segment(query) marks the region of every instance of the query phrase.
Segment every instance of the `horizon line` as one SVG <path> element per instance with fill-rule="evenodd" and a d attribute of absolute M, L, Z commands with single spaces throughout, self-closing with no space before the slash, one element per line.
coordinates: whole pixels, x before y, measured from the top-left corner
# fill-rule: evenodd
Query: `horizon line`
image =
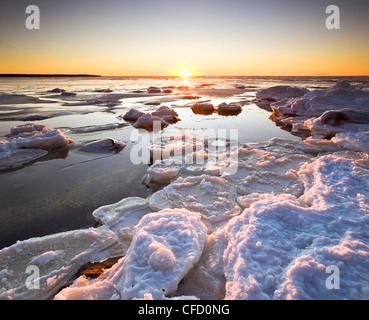
<path fill-rule="evenodd" d="M 170 78 L 182 77 L 179 75 L 101 75 L 80 73 L 74 74 L 50 73 L 51 74 L 45 73 L 40 74 L 36 73 L 0 73 L 0 77 L 172 77 Z M 297 75 L 299 74 L 293 75 L 234 75 L 228 74 L 230 75 L 193 75 L 188 78 L 209 77 L 252 77 L 250 78 L 257 77 L 369 77 L 369 74 L 357 75 L 347 74 L 349 75 L 336 75 L 332 74 L 314 75 L 315 74 L 309 75 Z"/>

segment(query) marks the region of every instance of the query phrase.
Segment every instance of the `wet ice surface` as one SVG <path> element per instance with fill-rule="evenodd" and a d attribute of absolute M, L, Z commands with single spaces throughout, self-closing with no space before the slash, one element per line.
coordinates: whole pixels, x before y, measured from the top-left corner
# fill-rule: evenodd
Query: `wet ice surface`
<path fill-rule="evenodd" d="M 147 165 L 133 165 L 129 157 L 134 143 L 130 143 L 130 135 L 133 130 L 132 123 L 123 120 L 122 115 L 133 109 L 137 109 L 144 113 L 154 113 L 162 105 L 174 109 L 182 120 L 171 125 L 164 130 L 195 128 L 239 128 L 240 141 L 254 141 L 267 140 L 274 136 L 293 137 L 287 132 L 281 130 L 268 118 L 270 114 L 251 103 L 244 104 L 242 113 L 237 116 L 220 116 L 216 113 L 206 116 L 193 113 L 190 106 L 198 101 L 210 101 L 217 106 L 224 102 L 228 103 L 251 100 L 253 92 L 235 89 L 234 85 L 238 80 L 219 80 L 199 79 L 188 85 L 194 89 L 182 88 L 184 81 L 175 79 L 133 78 L 118 80 L 101 78 L 103 79 L 17 79 L 1 80 L 0 90 L 2 98 L 0 102 L 0 140 L 11 141 L 9 136 L 12 127 L 32 123 L 47 125 L 49 130 L 60 130 L 63 135 L 75 142 L 60 149 L 14 149 L 10 157 L 1 157 L 0 162 L 5 170 L 0 170 L 0 182 L 1 228 L 0 247 L 10 245 L 16 241 L 56 232 L 94 225 L 94 219 L 91 214 L 97 207 L 118 201 L 125 197 L 132 196 L 146 197 L 153 192 L 140 182 L 147 169 Z M 94 142 L 107 139 L 114 139 L 125 145 L 124 149 L 105 152 L 84 152 Z M 147 89 L 153 85 L 159 87 L 172 86 L 172 94 L 148 94 Z M 20 121 L 35 115 L 47 116 L 47 119 Z M 61 96 L 61 89 L 71 92 L 76 92 L 77 96 Z M 217 83 L 211 86 L 200 86 L 208 83 Z M 99 92 L 108 88 L 113 92 Z M 58 92 L 47 92 L 58 88 Z M 33 208 L 30 214 L 28 208 Z"/>
<path fill-rule="evenodd" d="M 64 86 L 68 92 L 76 92 L 77 96 L 65 96 L 73 106 L 84 105 L 77 97 L 97 102 L 90 111 L 36 121 L 52 129 L 58 129 L 75 142 L 60 150 L 48 150 L 48 154 L 16 170 L 0 173 L 2 234 L 10 246 L 0 251 L 1 261 L 0 298 L 92 299 L 367 299 L 369 295 L 369 276 L 368 195 L 369 189 L 368 126 L 344 115 L 343 130 L 332 129 L 331 122 L 320 121 L 318 135 L 316 121 L 324 112 L 344 108 L 344 103 L 335 97 L 329 81 L 287 83 L 304 89 L 275 88 L 267 91 L 263 101 L 253 102 L 257 90 L 286 83 L 281 80 L 255 81 L 236 79 L 198 79 L 186 90 L 179 82 L 171 84 L 172 93 L 147 93 L 149 87 L 169 87 L 168 81 L 153 79 L 146 82 L 132 79 L 123 85 L 118 81 L 97 84 L 93 87 Z M 151 155 L 161 155 L 152 165 L 133 165 L 129 156 L 136 145 L 129 138 L 134 129 L 133 122 L 126 122 L 122 116 L 132 109 L 147 113 L 154 112 L 162 106 L 171 107 L 178 115 L 179 121 L 166 127 L 161 138 L 152 132 Z M 304 140 L 278 128 L 269 118 L 268 104 L 284 110 L 307 102 L 314 114 L 285 113 L 282 120 L 310 137 Z M 111 257 L 121 257 L 115 265 L 95 280 L 76 275 L 78 269 L 88 262 L 104 260 Z M 24 289 L 25 267 L 31 264 L 49 267 L 41 276 L 41 290 L 34 292 Z M 326 287 L 327 267 L 334 265 L 340 270 L 340 289 L 330 290 Z M 212 136 L 217 129 L 238 129 L 237 143 L 228 135 Z M 354 89 L 361 112 L 365 112 L 366 90 Z M 0 122 L 4 140 L 10 128 L 21 123 L 17 121 Z M 213 104 L 213 112 L 198 112 L 201 108 L 190 108 L 197 103 Z M 240 114 L 220 115 L 219 105 L 229 110 L 238 109 L 235 104 L 243 109 Z M 345 84 L 339 84 L 340 96 L 352 96 L 352 90 Z M 43 226 L 69 218 L 69 225 L 53 226 L 46 232 Z M 108 95 L 101 89 L 110 87 L 116 96 L 100 99 L 97 94 Z M 22 235 L 21 241 L 13 245 L 12 236 L 7 234 L 10 225 L 15 236 Z M 319 99 L 303 94 L 319 86 Z M 111 141 L 125 144 L 123 149 L 111 152 Z M 328 109 L 320 110 L 321 99 L 333 99 Z M 25 232 L 25 226 L 34 226 L 36 220 L 40 228 Z M 93 152 L 96 146 L 106 148 L 108 152 Z M 38 233 L 54 234 L 27 240 Z M 333 138 L 326 140 L 321 127 Z M 92 152 L 83 152 L 85 146 L 92 146 Z M 128 96 L 134 91 L 140 91 L 137 97 Z M 55 234 L 55 230 L 76 230 Z M 76 239 L 84 239 L 80 246 Z M 64 87 L 59 83 L 52 88 Z"/>

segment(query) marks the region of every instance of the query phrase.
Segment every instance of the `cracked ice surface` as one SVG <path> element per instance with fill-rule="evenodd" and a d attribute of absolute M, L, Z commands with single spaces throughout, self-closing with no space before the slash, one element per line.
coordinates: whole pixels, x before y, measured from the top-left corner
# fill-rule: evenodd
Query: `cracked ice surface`
<path fill-rule="evenodd" d="M 367 297 L 369 282 L 367 275 L 368 269 L 369 248 L 368 244 L 369 238 L 367 231 L 369 226 L 368 205 L 362 198 L 369 190 L 369 172 L 340 157 L 324 156 L 311 163 L 304 165 L 298 173 L 304 183 L 306 190 L 305 194 L 299 198 L 289 195 L 272 196 L 255 202 L 238 217 L 234 218 L 227 227 L 229 242 L 225 253 L 226 299 L 268 299 L 272 298 L 315 299 L 325 298 L 336 299 L 343 298 L 354 299 Z M 325 285 L 325 268 L 330 265 L 337 265 L 345 276 L 345 284 L 342 283 L 342 290 L 329 291 Z M 352 272 L 356 264 L 357 270 Z"/>
<path fill-rule="evenodd" d="M 174 293 L 180 281 L 200 258 L 203 248 L 207 230 L 201 219 L 199 214 L 182 209 L 166 209 L 159 212 L 145 215 L 136 226 L 131 245 L 127 253 L 112 269 L 108 271 L 99 279 L 90 282 L 83 278 L 79 278 L 71 287 L 63 290 L 57 295 L 55 299 L 87 299 L 91 298 L 128 299 L 143 299 L 149 297 L 155 299 L 165 299 L 167 295 Z"/>
<path fill-rule="evenodd" d="M 0 281 L 1 285 L 0 294 L 0 299 L 48 299 L 52 298 L 60 288 L 72 281 L 79 268 L 90 261 L 98 260 L 114 252 L 114 246 L 117 240 L 115 234 L 108 230 L 101 228 L 93 228 L 84 230 L 70 231 L 53 235 L 21 241 L 0 251 L 1 270 L 0 275 Z M 39 268 L 40 276 L 38 280 L 40 288 L 38 289 L 29 290 L 26 286 L 26 279 L 31 275 L 26 273 L 27 266 L 35 266 Z"/>
<path fill-rule="evenodd" d="M 183 136 L 182 140 L 167 138 L 162 145 L 153 144 L 152 149 L 165 156 L 149 167 L 144 181 L 148 185 L 156 183 L 161 189 L 147 199 L 133 197 L 96 209 L 92 215 L 103 226 L 86 230 L 81 230 L 19 242 L 0 251 L 2 263 L 0 277 L 2 285 L 1 298 L 90 299 L 367 299 L 369 295 L 369 181 L 368 135 L 362 123 L 346 122 L 346 111 L 340 110 L 355 95 L 354 108 L 361 113 L 367 100 L 367 93 L 343 83 L 318 92 L 285 88 L 279 88 L 265 92 L 267 99 L 284 99 L 272 105 L 282 113 L 303 112 L 304 119 L 287 118 L 301 128 L 322 126 L 331 134 L 335 132 L 333 139 L 320 139 L 318 134 L 299 142 L 275 138 L 265 143 L 231 146 L 230 140 L 201 136 Z M 83 263 L 121 256 L 114 266 L 95 279 L 80 276 L 75 278 L 76 272 Z M 24 288 L 24 266 L 34 264 L 47 269 L 41 276 L 41 290 L 34 296 Z M 337 266 L 340 272 L 340 290 L 329 290 L 326 285 L 328 266 Z M 214 145 L 221 146 L 222 152 L 212 156 Z M 202 164 L 185 160 L 202 158 Z M 323 113 L 339 108 L 340 113 Z M 224 168 L 237 168 L 231 173 Z M 337 119 L 346 123 L 334 123 Z M 310 107 L 300 109 L 301 105 Z"/>

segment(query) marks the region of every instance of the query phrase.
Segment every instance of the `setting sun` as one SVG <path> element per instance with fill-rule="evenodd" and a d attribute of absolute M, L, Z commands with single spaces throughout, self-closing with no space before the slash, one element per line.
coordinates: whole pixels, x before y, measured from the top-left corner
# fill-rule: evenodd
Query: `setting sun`
<path fill-rule="evenodd" d="M 181 77 L 186 78 L 190 77 L 192 74 L 192 72 L 190 70 L 186 69 L 182 69 L 179 74 Z"/>

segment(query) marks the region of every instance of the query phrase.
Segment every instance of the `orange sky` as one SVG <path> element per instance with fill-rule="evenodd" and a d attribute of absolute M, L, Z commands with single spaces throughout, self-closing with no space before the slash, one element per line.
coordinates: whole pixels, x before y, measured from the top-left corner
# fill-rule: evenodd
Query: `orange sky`
<path fill-rule="evenodd" d="M 369 75 L 369 43 L 367 39 L 369 5 L 361 0 L 337 0 L 341 10 L 341 30 L 327 30 L 325 26 L 326 12 L 325 0 L 308 2 L 283 0 L 279 1 L 203 0 L 158 0 L 154 2 L 149 0 L 127 1 L 70 1 L 33 1 L 41 10 L 41 30 L 27 30 L 24 23 L 26 18 L 25 9 L 29 2 L 4 0 L 9 4 L 1 11 L 0 58 L 0 73 L 81 73 L 105 75 L 177 75 L 181 69 L 187 68 L 197 75 Z"/>

